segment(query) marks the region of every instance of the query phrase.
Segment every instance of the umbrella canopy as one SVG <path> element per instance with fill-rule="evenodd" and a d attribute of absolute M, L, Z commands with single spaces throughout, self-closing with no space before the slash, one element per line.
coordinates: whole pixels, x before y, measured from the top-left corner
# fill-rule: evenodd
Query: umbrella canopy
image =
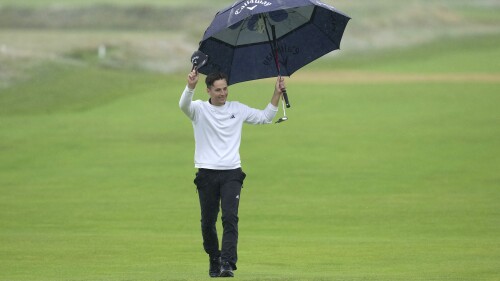
<path fill-rule="evenodd" d="M 200 73 L 207 74 L 217 71 L 225 72 L 229 78 L 228 85 L 251 80 L 272 77 L 278 75 L 289 76 L 303 66 L 332 51 L 340 48 L 340 42 L 347 24 L 350 18 L 333 7 L 316 0 L 243 0 L 235 3 L 231 6 L 218 12 L 210 25 L 207 29 L 200 44 L 199 50 L 208 55 L 209 59 L 207 64 L 199 69 Z"/>

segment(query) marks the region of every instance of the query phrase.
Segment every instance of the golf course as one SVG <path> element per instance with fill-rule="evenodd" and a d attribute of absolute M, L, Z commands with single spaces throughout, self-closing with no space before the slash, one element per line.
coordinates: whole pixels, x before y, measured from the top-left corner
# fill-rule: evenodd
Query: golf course
<path fill-rule="evenodd" d="M 500 2 L 496 0 L 426 0 L 334 1 L 324 1 L 352 17 L 343 36 L 341 47 L 285 78 L 291 105 L 286 111 L 288 122 L 257 126 L 244 124 L 240 151 L 245 178 L 239 210 L 238 267 L 235 280 L 316 281 L 500 281 Z M 208 256 L 204 253 L 200 225 L 200 208 L 195 180 L 193 125 L 178 107 L 191 67 L 189 59 L 217 11 L 235 2 L 230 0 L 143 1 L 93 0 L 0 0 L 0 281 L 185 281 L 208 280 Z M 228 98 L 262 110 L 271 99 L 276 79 L 271 78 L 230 85 Z M 203 81 L 199 82 L 194 99 L 208 100 Z M 280 105 L 275 121 L 284 115 Z"/>

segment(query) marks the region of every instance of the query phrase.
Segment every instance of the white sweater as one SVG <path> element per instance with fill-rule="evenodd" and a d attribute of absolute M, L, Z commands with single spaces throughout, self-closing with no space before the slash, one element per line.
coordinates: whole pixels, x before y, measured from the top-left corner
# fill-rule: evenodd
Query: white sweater
<path fill-rule="evenodd" d="M 267 124 L 271 123 L 277 112 L 278 108 L 269 103 L 264 110 L 258 110 L 247 106 L 241 103 L 228 101 L 222 106 L 215 106 L 206 101 L 197 100 L 192 102 L 194 91 L 190 89 L 186 86 L 179 103 L 181 110 L 189 117 L 193 124 L 195 141 L 195 168 L 201 168 L 219 170 L 224 170 L 235 169 L 241 167 L 241 162 L 239 152 L 242 128 L 243 123 L 256 124 Z"/>

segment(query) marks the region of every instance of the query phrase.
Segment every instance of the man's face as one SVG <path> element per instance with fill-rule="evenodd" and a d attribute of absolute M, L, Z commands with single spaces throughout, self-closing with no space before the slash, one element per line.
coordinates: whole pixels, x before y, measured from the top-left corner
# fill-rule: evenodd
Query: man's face
<path fill-rule="evenodd" d="M 227 82 L 224 78 L 220 80 L 216 80 L 211 87 L 207 88 L 207 92 L 210 96 L 212 105 L 219 106 L 220 106 L 224 105 L 227 99 L 228 93 L 228 89 Z"/>

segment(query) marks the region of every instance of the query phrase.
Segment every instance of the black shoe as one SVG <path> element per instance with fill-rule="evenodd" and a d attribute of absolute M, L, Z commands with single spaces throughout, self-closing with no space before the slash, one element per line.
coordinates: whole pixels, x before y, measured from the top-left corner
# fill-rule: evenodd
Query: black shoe
<path fill-rule="evenodd" d="M 212 277 L 219 277 L 221 269 L 221 260 L 220 256 L 218 257 L 212 258 L 212 256 L 209 260 L 210 264 L 209 271 L 209 276 Z"/>
<path fill-rule="evenodd" d="M 234 277 L 233 269 L 231 265 L 227 262 L 223 262 L 221 268 L 220 273 L 220 277 Z"/>

